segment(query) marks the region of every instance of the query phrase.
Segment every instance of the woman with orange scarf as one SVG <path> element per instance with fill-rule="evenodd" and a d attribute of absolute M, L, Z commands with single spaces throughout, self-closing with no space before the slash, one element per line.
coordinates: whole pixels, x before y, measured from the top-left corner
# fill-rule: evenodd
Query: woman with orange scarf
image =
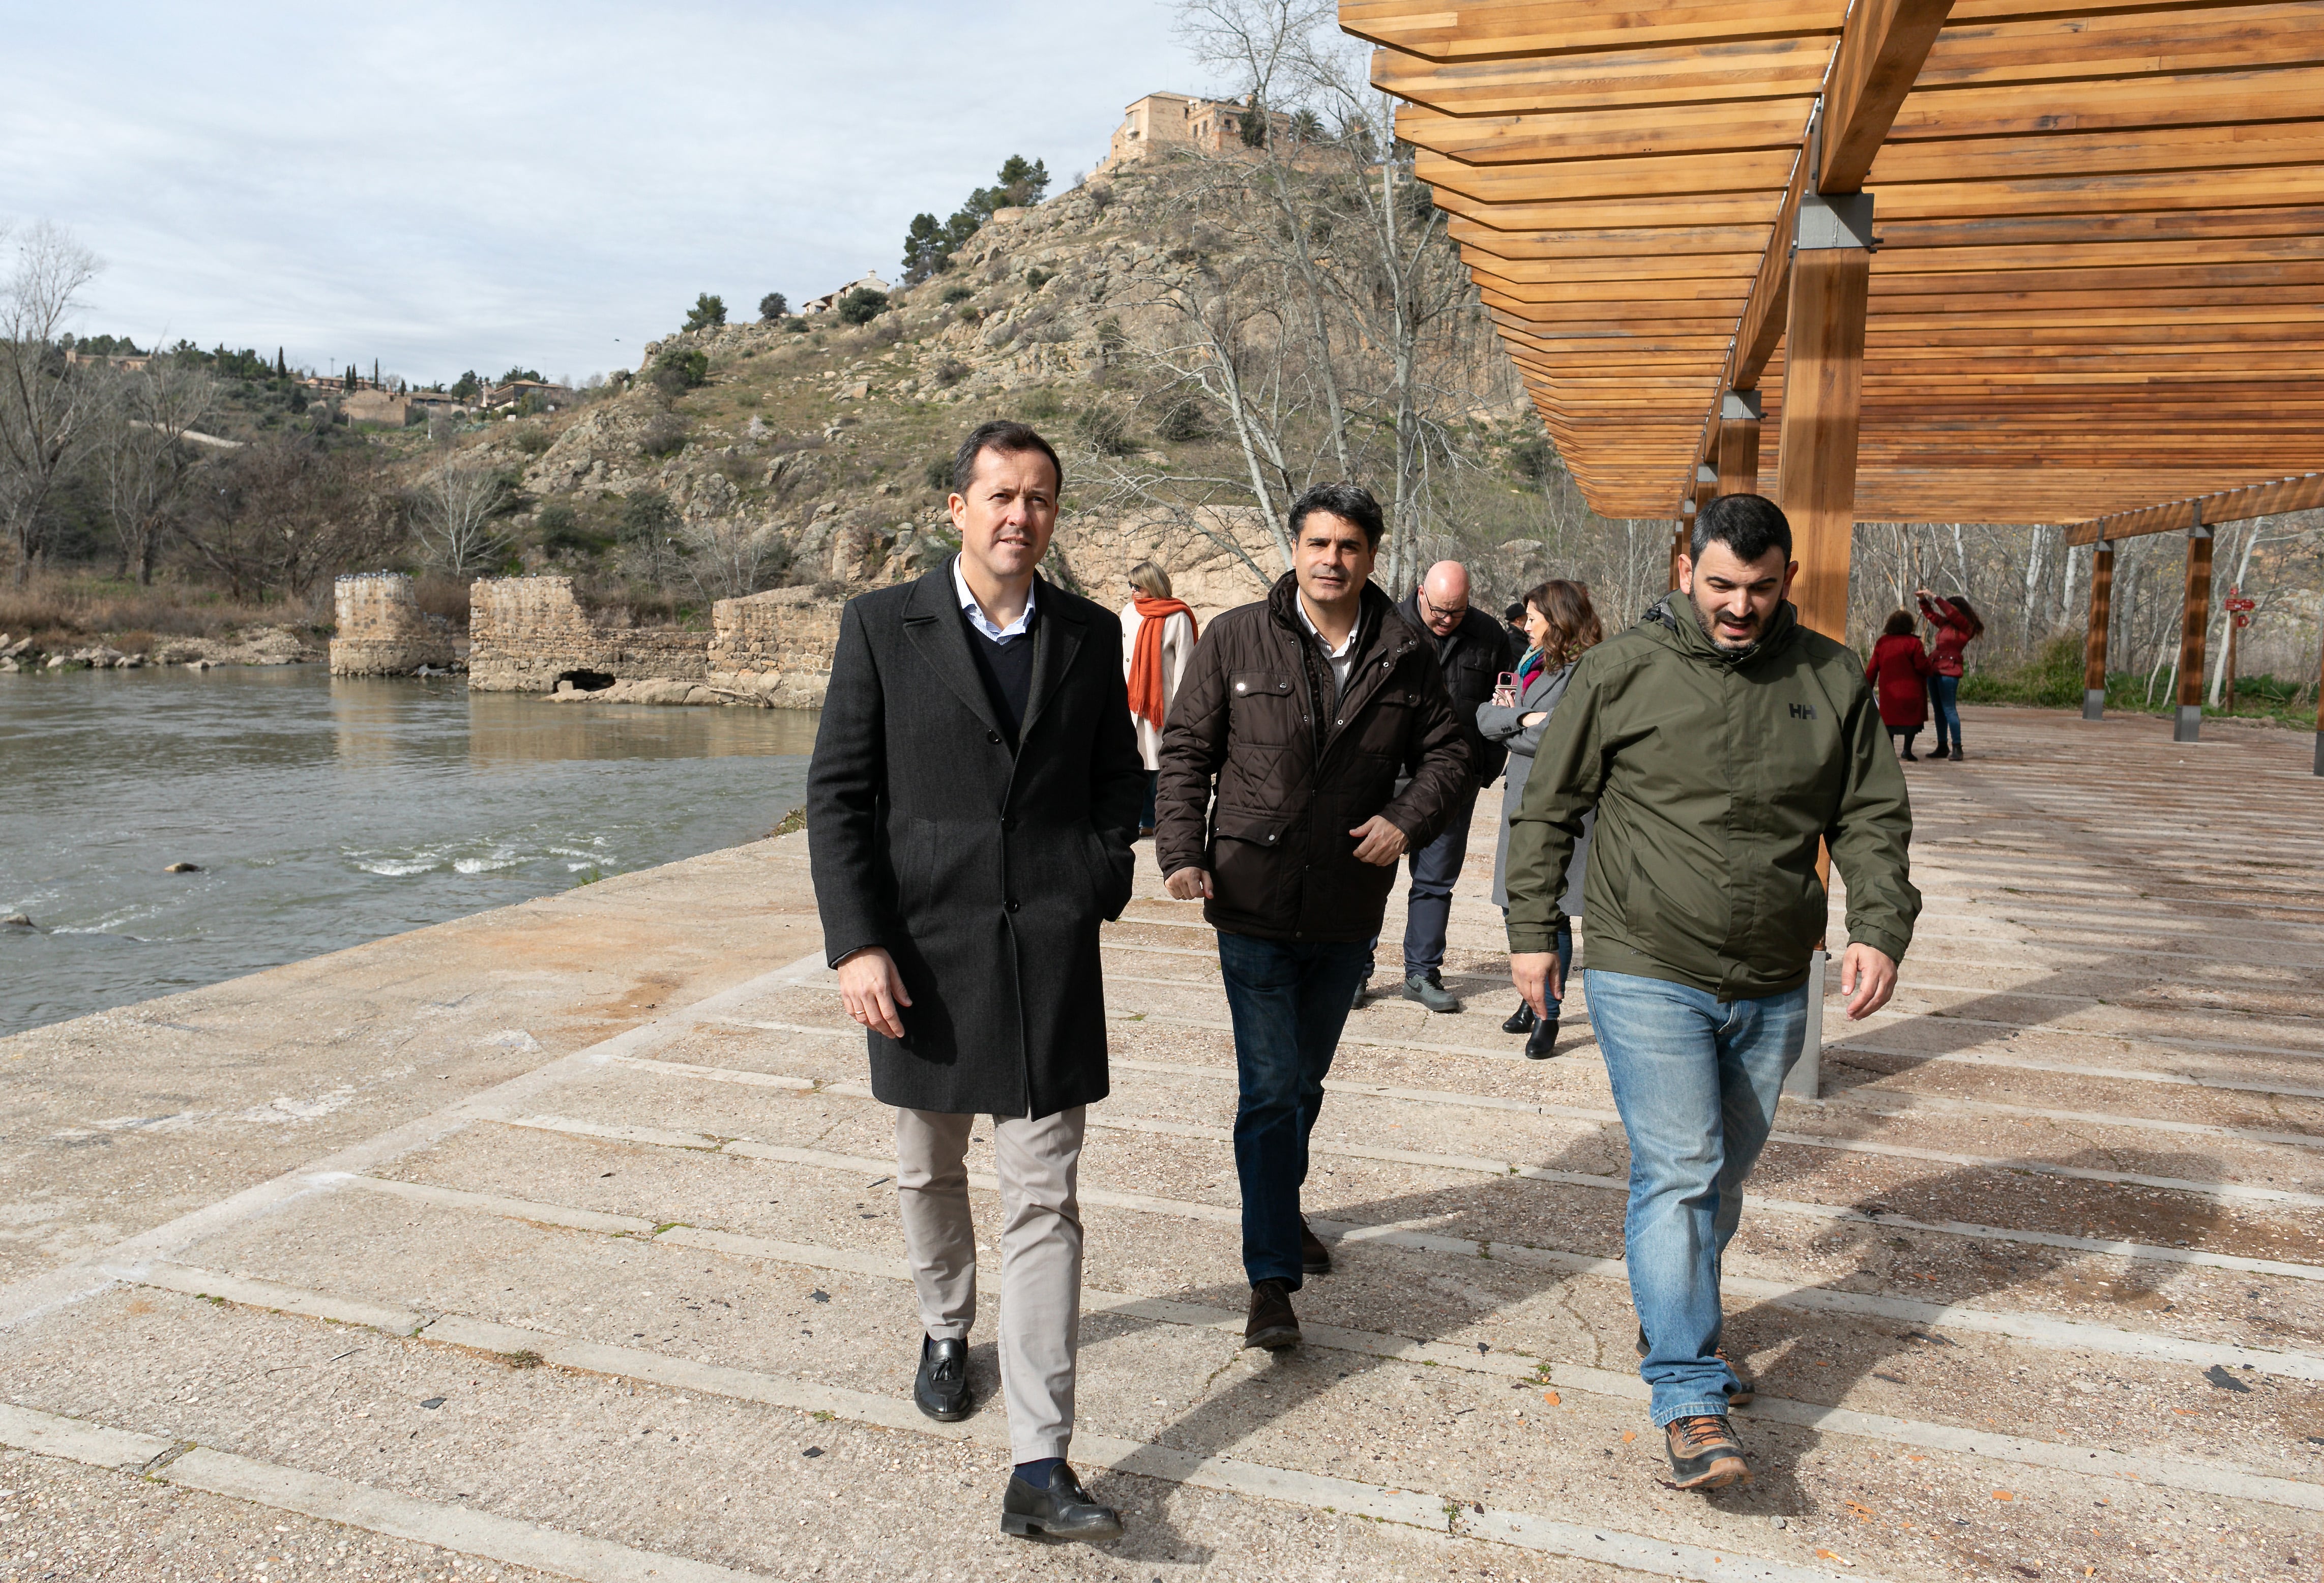
<path fill-rule="evenodd" d="M 1139 562 L 1128 575 L 1134 596 L 1119 612 L 1123 634 L 1123 663 L 1130 706 L 1147 776 L 1147 793 L 1139 835 L 1152 836 L 1155 816 L 1155 794 L 1162 727 L 1196 642 L 1198 628 L 1189 607 L 1174 597 L 1168 575 L 1151 560 Z"/>

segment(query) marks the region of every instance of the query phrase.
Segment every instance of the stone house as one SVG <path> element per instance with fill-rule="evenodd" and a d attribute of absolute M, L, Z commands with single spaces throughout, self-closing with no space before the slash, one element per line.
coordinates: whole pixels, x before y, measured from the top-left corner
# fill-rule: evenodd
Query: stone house
<path fill-rule="evenodd" d="M 1108 154 L 1093 173 L 1102 174 L 1123 165 L 1180 150 L 1212 154 L 1232 154 L 1242 149 L 1241 132 L 1245 117 L 1251 114 L 1248 99 L 1219 100 L 1159 91 L 1145 96 L 1127 106 L 1124 119 L 1111 135 Z M 1287 131 L 1290 118 L 1278 113 L 1272 115 L 1277 132 Z"/>
<path fill-rule="evenodd" d="M 802 317 L 818 315 L 835 310 L 840 301 L 850 292 L 860 288 L 885 294 L 895 289 L 881 279 L 875 271 L 868 271 L 863 277 L 825 295 L 810 300 L 800 307 L 798 312 Z"/>

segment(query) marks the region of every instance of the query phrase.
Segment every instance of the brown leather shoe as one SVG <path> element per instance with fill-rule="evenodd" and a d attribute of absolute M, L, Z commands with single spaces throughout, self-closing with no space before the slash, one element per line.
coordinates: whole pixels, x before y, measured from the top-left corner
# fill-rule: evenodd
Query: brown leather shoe
<path fill-rule="evenodd" d="M 1303 1272 L 1307 1275 L 1329 1274 L 1333 1266 L 1331 1250 L 1313 1232 L 1303 1214 L 1301 1218 L 1300 1241 Z"/>
<path fill-rule="evenodd" d="M 1665 1427 L 1666 1445 L 1678 1489 L 1711 1491 L 1750 1481 L 1749 1470 L 1727 1416 L 1704 1414 L 1677 1418 Z"/>
<path fill-rule="evenodd" d="M 1290 1301 L 1289 1292 L 1282 1281 L 1263 1280 L 1253 1285 L 1243 1347 L 1278 1350 L 1297 1346 L 1301 1339 L 1300 1328 Z"/>

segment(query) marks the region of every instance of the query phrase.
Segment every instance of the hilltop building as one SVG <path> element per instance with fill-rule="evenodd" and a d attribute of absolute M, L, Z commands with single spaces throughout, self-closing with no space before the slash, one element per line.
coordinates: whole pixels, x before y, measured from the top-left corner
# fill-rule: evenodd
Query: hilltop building
<path fill-rule="evenodd" d="M 1216 155 L 1235 153 L 1243 149 L 1242 130 L 1245 119 L 1252 114 L 1249 98 L 1218 100 L 1167 92 L 1148 93 L 1127 106 L 1124 120 L 1112 134 L 1107 156 L 1095 170 L 1101 174 L 1126 163 L 1158 157 L 1177 149 Z M 1270 113 L 1277 133 L 1288 133 L 1291 118 L 1279 113 Z"/>
<path fill-rule="evenodd" d="M 872 270 L 858 280 L 801 305 L 798 311 L 802 318 L 833 311 L 848 293 L 859 288 L 884 294 L 895 290 Z"/>

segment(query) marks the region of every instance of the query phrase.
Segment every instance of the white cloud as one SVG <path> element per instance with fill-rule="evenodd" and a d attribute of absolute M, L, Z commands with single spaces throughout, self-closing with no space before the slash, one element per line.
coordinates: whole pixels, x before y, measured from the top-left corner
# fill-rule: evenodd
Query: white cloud
<path fill-rule="evenodd" d="M 1123 104 L 1147 90 L 1203 87 L 1156 1 L 994 0 L 986 5 L 877 0 L 846 5 L 405 3 L 365 11 L 257 5 L 82 4 L 12 7 L 10 88 L 0 99 L 0 219 L 51 218 L 106 258 L 85 330 L 288 350 L 291 361 L 326 368 L 374 361 L 420 382 L 525 363 L 556 377 L 632 365 L 640 344 L 674 328 L 698 290 L 718 291 L 740 318 L 770 289 L 800 301 L 875 267 L 891 277 L 913 213 L 946 214 L 1012 152 L 1047 160 L 1056 188 L 1099 160 Z"/>

